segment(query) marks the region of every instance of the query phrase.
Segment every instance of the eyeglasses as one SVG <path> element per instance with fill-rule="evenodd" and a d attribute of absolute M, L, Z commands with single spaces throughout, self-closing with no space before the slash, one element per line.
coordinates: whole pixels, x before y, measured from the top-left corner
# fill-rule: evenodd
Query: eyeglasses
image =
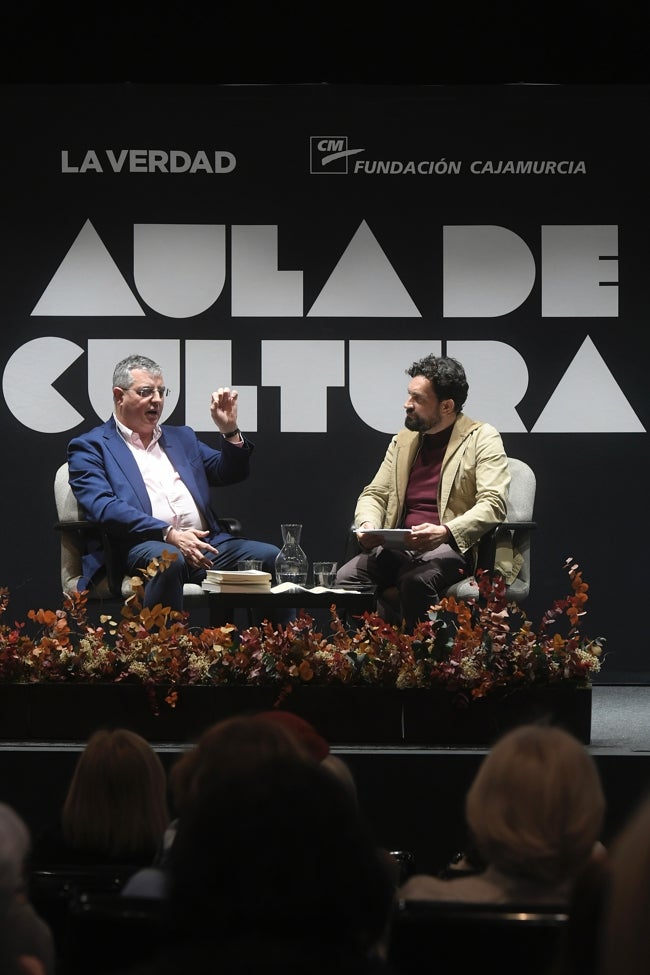
<path fill-rule="evenodd" d="M 136 388 L 130 387 L 130 389 L 142 398 L 150 398 L 157 394 L 162 398 L 164 398 L 168 396 L 170 392 L 170 388 L 163 386 L 159 387 L 147 386 Z"/>

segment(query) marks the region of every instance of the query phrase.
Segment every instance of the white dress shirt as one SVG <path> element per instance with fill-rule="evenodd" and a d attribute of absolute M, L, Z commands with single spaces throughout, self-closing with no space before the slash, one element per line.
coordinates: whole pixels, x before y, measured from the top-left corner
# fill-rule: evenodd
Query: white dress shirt
<path fill-rule="evenodd" d="M 145 448 L 139 435 L 124 425 L 115 417 L 117 428 L 135 459 L 141 474 L 151 502 L 153 516 L 165 522 L 172 528 L 181 530 L 188 529 L 206 529 L 202 517 L 189 491 L 174 468 L 169 458 L 159 445 L 159 440 L 162 432 L 159 425 L 155 427 L 150 445 Z"/>

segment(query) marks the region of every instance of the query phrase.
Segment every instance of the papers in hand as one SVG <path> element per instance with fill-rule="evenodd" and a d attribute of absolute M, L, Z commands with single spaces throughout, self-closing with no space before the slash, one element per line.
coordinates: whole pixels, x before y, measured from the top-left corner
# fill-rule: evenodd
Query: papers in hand
<path fill-rule="evenodd" d="M 377 539 L 376 544 L 381 545 L 386 548 L 393 549 L 404 550 L 408 548 L 408 542 L 411 536 L 411 529 L 366 529 L 358 528 L 354 530 L 360 535 L 370 535 Z"/>
<path fill-rule="evenodd" d="M 270 573 L 259 570 L 230 571 L 214 569 L 206 571 L 206 577 L 201 585 L 204 590 L 216 592 L 257 592 L 270 591 L 272 577 Z"/>

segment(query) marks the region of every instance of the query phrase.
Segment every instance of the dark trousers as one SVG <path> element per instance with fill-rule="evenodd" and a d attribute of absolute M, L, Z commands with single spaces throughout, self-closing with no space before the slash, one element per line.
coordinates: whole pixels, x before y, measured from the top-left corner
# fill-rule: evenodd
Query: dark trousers
<path fill-rule="evenodd" d="M 158 573 L 146 581 L 144 596 L 144 606 L 151 607 L 160 604 L 182 612 L 183 606 L 183 586 L 186 582 L 200 585 L 206 574 L 206 569 L 193 568 L 188 565 L 179 549 L 168 543 L 160 541 L 149 541 L 138 544 L 129 550 L 127 558 L 127 570 L 132 575 L 139 574 L 137 569 L 146 568 L 153 558 L 159 558 L 164 550 L 177 554 L 177 559 L 173 561 L 165 571 Z M 218 554 L 213 557 L 213 567 L 231 570 L 236 569 L 238 560 L 251 559 L 260 559 L 263 564 L 263 570 L 269 572 L 275 581 L 275 559 L 279 551 L 278 547 L 271 544 L 238 537 L 231 537 L 218 542 Z M 206 541 L 214 544 L 211 537 L 206 537 Z M 286 612 L 282 617 L 287 618 Z"/>
<path fill-rule="evenodd" d="M 342 566 L 337 575 L 337 583 L 374 584 L 377 588 L 377 602 L 379 614 L 388 621 L 399 625 L 403 620 L 407 630 L 411 631 L 417 622 L 427 619 L 430 607 L 438 602 L 446 589 L 470 574 L 465 557 L 449 545 L 443 544 L 429 552 L 418 554 L 379 547 L 354 557 Z"/>

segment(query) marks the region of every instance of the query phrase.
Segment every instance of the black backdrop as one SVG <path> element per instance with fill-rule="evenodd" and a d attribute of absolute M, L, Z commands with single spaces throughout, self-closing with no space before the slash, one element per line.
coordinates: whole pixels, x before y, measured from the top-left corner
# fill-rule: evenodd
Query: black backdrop
<path fill-rule="evenodd" d="M 631 84 L 648 82 L 647 11 L 635 0 L 576 0 L 525 7 L 517 0 L 503 0 L 497 5 L 470 2 L 444 5 L 413 2 L 329 0 L 321 5 L 308 5 L 300 0 L 250 0 L 246 3 L 189 6 L 172 0 L 161 8 L 144 3 L 117 3 L 106 9 L 100 5 L 79 11 L 38 0 L 26 0 L 3 8 L 0 35 L 0 77 L 13 82 L 82 83 L 339 84 Z"/>
<path fill-rule="evenodd" d="M 242 517 L 247 533 L 280 543 L 280 522 L 301 521 L 309 560 L 340 557 L 357 494 L 377 468 L 391 433 L 401 425 L 407 365 L 425 351 L 446 351 L 466 363 L 471 384 L 467 412 L 501 428 L 508 452 L 531 463 L 538 478 L 530 615 L 535 619 L 567 589 L 562 564 L 569 555 L 578 560 L 591 587 L 585 632 L 609 641 L 603 678 L 646 682 L 648 644 L 635 602 L 649 541 L 642 507 L 648 475 L 646 366 L 642 355 L 648 299 L 645 161 L 637 133 L 647 115 L 649 89 L 644 86 L 256 86 L 111 84 L 7 85 L 0 90 L 8 152 L 3 155 L 2 306 L 3 556 L 0 581 L 12 590 L 10 616 L 21 617 L 29 607 L 60 605 L 52 480 L 71 436 L 108 416 L 111 366 L 127 351 L 140 350 L 162 361 L 173 394 L 167 419 L 199 427 L 203 402 L 206 440 L 219 442 L 208 423 L 209 388 L 229 382 L 241 389 L 243 425 L 257 446 L 250 481 L 218 493 L 218 509 Z M 197 170 L 169 172 L 174 150 L 176 163 Z M 351 153 L 323 163 L 323 156 L 343 150 Z"/>

